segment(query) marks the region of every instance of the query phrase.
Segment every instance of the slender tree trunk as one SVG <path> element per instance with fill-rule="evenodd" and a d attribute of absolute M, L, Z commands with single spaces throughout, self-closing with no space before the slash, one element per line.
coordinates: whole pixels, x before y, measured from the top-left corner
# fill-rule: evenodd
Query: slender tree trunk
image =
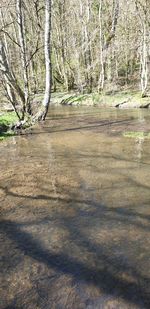
<path fill-rule="evenodd" d="M 16 105 L 17 101 L 16 96 L 14 90 L 10 84 L 8 83 L 7 82 L 6 76 L 4 74 L 5 84 L 4 86 L 6 90 L 7 95 L 6 93 L 6 95 L 8 99 L 12 105 L 19 119 L 20 119 L 20 116 L 17 110 Z M 7 38 L 5 32 L 4 34 L 4 38 L 5 54 L 5 60 L 7 64 L 8 65 L 6 66 L 10 68 L 10 64 L 9 57 L 10 59 L 9 52 Z M 3 13 L 1 9 L 0 10 L 0 15 L 3 27 L 5 28 L 5 23 Z"/>
<path fill-rule="evenodd" d="M 45 89 L 45 93 L 41 108 L 35 117 L 37 119 L 40 121 L 41 120 L 45 120 L 46 114 L 47 114 L 50 102 L 51 94 L 51 48 L 50 44 L 51 34 L 51 0 L 45 0 L 45 58 L 46 76 Z"/>
<path fill-rule="evenodd" d="M 104 45 L 103 43 L 103 39 L 102 35 L 103 31 L 102 26 L 102 4 L 103 0 L 100 0 L 99 13 L 99 18 L 100 36 L 100 65 L 101 69 L 100 74 L 98 86 L 98 91 L 103 90 L 104 86 L 105 76 L 105 65 L 106 63 L 108 50 L 113 38 L 115 37 L 116 31 L 116 27 L 118 22 L 119 12 L 119 0 L 113 0 L 113 14 L 111 27 L 110 32 Z"/>
<path fill-rule="evenodd" d="M 6 87 L 8 92 L 9 97 L 14 108 L 15 108 L 16 104 L 16 99 L 15 92 L 19 98 L 22 104 L 22 120 L 24 117 L 24 113 L 25 99 L 24 94 L 22 90 L 18 84 L 17 80 L 16 80 L 15 76 L 11 70 L 9 66 L 9 62 L 8 61 L 6 52 L 4 44 L 2 40 L 1 38 L 0 43 L 0 70 L 2 73 L 4 77 L 6 83 Z"/>
<path fill-rule="evenodd" d="M 21 51 L 21 58 L 23 71 L 24 85 L 25 104 L 25 112 L 29 114 L 31 114 L 31 109 L 29 97 L 29 82 L 28 78 L 27 59 L 26 43 L 25 34 L 25 25 L 23 7 L 23 1 L 21 0 L 17 0 L 16 4 L 17 18 L 18 26 L 19 40 Z"/>
<path fill-rule="evenodd" d="M 98 84 L 98 91 L 99 93 L 102 89 L 103 91 L 104 83 L 104 66 L 103 51 L 103 42 L 102 27 L 102 0 L 100 0 L 99 11 L 99 29 L 100 45 L 100 74 Z"/>
<path fill-rule="evenodd" d="M 67 48 L 66 31 L 67 31 L 66 27 L 66 23 L 64 22 L 65 18 L 65 13 L 66 1 L 64 0 L 59 4 L 60 23 L 60 34 L 61 50 L 61 54 L 62 66 L 64 81 L 65 87 L 68 92 L 69 88 L 69 76 L 67 61 L 67 53 L 66 55 Z"/>
<path fill-rule="evenodd" d="M 86 73 L 86 78 L 87 92 L 90 93 L 92 92 L 92 83 L 91 68 L 92 64 L 91 53 L 91 42 L 89 30 L 89 26 L 91 17 L 91 4 L 90 0 L 87 0 L 86 3 L 86 21 L 84 27 L 85 46 L 85 52 L 84 50 L 85 55 L 85 59 Z"/>
<path fill-rule="evenodd" d="M 144 22 L 143 29 L 143 39 L 141 55 L 141 83 L 142 97 L 145 97 L 146 95 L 148 80 L 148 67 L 147 63 L 148 61 L 147 48 L 146 31 L 146 26 Z"/>
<path fill-rule="evenodd" d="M 85 20 L 84 22 L 84 17 L 83 4 L 82 0 L 80 0 L 79 5 L 80 3 L 80 11 L 81 27 L 81 58 L 83 62 L 83 66 L 84 72 L 87 66 L 86 61 L 85 50 L 86 42 L 85 37 L 84 26 Z M 83 93 L 84 89 L 83 85 L 83 81 L 82 79 L 78 87 L 80 92 Z M 81 65 L 80 57 L 80 53 L 78 56 L 79 61 L 79 65 Z M 83 78 L 85 79 L 85 77 Z M 85 84 L 85 80 L 84 81 Z"/>

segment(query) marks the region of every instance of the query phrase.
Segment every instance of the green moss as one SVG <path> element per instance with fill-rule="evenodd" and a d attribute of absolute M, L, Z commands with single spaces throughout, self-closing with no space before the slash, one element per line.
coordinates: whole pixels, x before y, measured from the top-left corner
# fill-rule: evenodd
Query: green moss
<path fill-rule="evenodd" d="M 1 115 L 0 116 L 0 125 L 2 124 L 8 126 L 15 122 L 15 120 L 16 122 L 18 118 L 17 117 L 15 112 L 8 112 L 6 113 L 5 113 Z"/>
<path fill-rule="evenodd" d="M 136 132 L 133 131 L 129 132 L 124 132 L 123 135 L 124 137 L 133 138 L 143 138 L 150 139 L 150 133 L 148 132 Z"/>
<path fill-rule="evenodd" d="M 0 141 L 4 140 L 6 137 L 14 135 L 14 133 L 8 129 L 11 127 L 9 126 L 16 122 L 18 118 L 17 117 L 15 113 L 16 112 L 8 112 L 6 113 L 1 115 L 0 118 Z"/>

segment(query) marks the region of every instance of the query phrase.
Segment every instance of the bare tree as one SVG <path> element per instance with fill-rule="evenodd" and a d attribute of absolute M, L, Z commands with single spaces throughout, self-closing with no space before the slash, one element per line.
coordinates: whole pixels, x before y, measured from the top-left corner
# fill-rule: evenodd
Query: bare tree
<path fill-rule="evenodd" d="M 48 111 L 51 95 L 51 44 L 50 40 L 51 36 L 51 0 L 45 0 L 45 65 L 46 69 L 45 84 L 45 92 L 44 97 L 41 108 L 40 109 L 35 117 L 35 119 L 42 120 L 44 120 Z"/>
<path fill-rule="evenodd" d="M 22 66 L 23 73 L 24 87 L 25 106 L 25 112 L 29 114 L 30 116 L 31 112 L 31 109 L 29 95 L 29 81 L 28 74 L 27 59 L 26 42 L 26 38 L 25 21 L 25 17 L 23 5 L 23 1 L 21 0 L 16 0 L 16 6 L 17 18 L 18 28 L 19 40 L 21 56 Z"/>
<path fill-rule="evenodd" d="M 102 14 L 103 4 L 103 0 L 100 0 L 99 9 L 99 18 L 100 36 L 100 69 L 101 67 L 99 80 L 98 87 L 98 91 L 103 90 L 104 86 L 105 74 L 105 67 L 107 58 L 108 50 L 110 46 L 112 40 L 115 36 L 116 32 L 116 27 L 118 22 L 119 12 L 119 0 L 113 0 L 113 13 L 111 27 L 110 31 L 107 35 L 107 37 L 104 43 L 102 42 L 104 41 L 103 36 L 103 24 L 102 20 L 103 16 Z"/>

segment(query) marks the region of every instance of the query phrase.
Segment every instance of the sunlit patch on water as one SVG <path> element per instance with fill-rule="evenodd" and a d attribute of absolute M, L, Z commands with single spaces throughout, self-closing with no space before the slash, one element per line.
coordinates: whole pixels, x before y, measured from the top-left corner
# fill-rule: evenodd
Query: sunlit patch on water
<path fill-rule="evenodd" d="M 140 139 L 150 139 L 150 133 L 148 132 L 136 132 L 132 131 L 134 132 L 124 132 L 123 135 L 125 137 L 133 138 Z"/>

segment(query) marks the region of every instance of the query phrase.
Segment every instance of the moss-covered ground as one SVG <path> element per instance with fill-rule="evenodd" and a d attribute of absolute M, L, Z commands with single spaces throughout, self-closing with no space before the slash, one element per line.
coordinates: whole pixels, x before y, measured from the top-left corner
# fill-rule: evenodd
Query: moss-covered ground
<path fill-rule="evenodd" d="M 17 117 L 15 113 L 16 112 L 9 112 L 5 113 L 2 113 L 0 116 L 0 141 L 4 140 L 6 137 L 14 135 L 13 131 L 10 130 L 10 126 L 17 121 Z"/>

